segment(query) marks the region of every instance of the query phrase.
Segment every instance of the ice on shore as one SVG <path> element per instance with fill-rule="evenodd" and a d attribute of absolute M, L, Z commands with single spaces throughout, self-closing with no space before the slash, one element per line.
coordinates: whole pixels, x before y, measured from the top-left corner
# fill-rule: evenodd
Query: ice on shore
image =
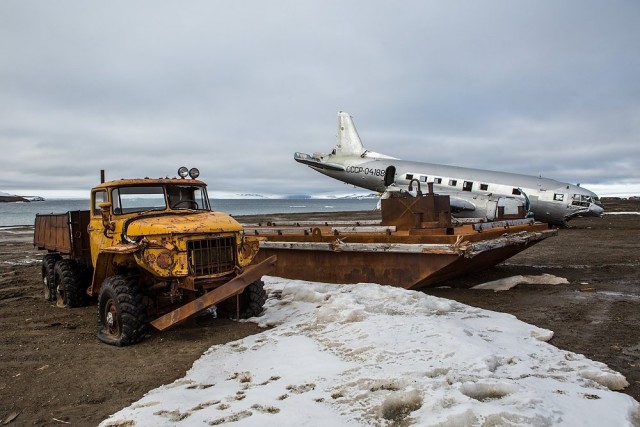
<path fill-rule="evenodd" d="M 352 285 L 332 285 L 265 277 L 270 296 L 263 316 L 250 320 L 272 328 L 235 342 L 211 347 L 181 379 L 151 391 L 137 402 L 110 417 L 102 425 L 172 426 L 189 425 L 278 426 L 403 425 L 440 426 L 505 425 L 573 426 L 638 425 L 640 417 L 639 403 L 625 394 L 613 391 L 627 386 L 624 377 L 600 363 L 550 345 L 551 331 L 521 322 L 511 315 L 487 311 L 418 292 L 370 284 Z"/>
<path fill-rule="evenodd" d="M 518 275 L 492 281 L 473 286 L 473 289 L 478 289 L 500 291 L 508 290 L 520 284 L 551 285 L 567 284 L 570 282 L 565 278 L 558 277 L 550 274 L 542 274 L 540 275 Z"/>

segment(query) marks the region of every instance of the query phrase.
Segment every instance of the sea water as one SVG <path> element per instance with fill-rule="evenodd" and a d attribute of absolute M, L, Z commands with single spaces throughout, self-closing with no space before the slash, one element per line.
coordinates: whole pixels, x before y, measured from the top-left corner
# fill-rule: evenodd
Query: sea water
<path fill-rule="evenodd" d="M 308 212 L 324 212 L 363 211 L 372 210 L 376 207 L 377 199 L 211 199 L 212 210 L 225 212 L 235 216 L 244 215 Z M 0 203 L 0 227 L 13 226 L 33 225 L 36 214 L 59 213 L 75 210 L 89 210 L 89 201 L 84 199 L 49 199 L 41 202 L 20 202 Z"/>

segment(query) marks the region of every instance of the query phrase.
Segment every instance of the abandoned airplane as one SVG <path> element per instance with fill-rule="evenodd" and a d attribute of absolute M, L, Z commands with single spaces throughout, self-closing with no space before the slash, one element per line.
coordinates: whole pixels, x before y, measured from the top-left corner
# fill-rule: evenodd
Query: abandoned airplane
<path fill-rule="evenodd" d="M 411 183 L 433 183 L 434 192 L 450 196 L 452 210 L 455 217 L 493 219 L 499 207 L 516 209 L 523 206 L 539 221 L 565 226 L 568 220 L 578 216 L 603 216 L 604 210 L 596 194 L 580 186 L 540 177 L 518 174 L 402 160 L 365 149 L 349 114 L 339 111 L 337 144 L 330 154 L 316 153 L 312 155 L 297 152 L 294 156 L 295 160 L 321 173 L 346 183 L 381 193 L 383 198 L 390 192 L 407 190 Z"/>

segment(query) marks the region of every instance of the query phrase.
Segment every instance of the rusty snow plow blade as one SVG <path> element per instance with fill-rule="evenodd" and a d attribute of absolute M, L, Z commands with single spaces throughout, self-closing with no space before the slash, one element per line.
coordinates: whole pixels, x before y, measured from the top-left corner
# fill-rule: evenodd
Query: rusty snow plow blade
<path fill-rule="evenodd" d="M 375 283 L 411 289 L 433 286 L 443 281 L 489 268 L 547 238 L 557 234 L 557 230 L 549 228 L 547 224 L 535 222 L 532 218 L 507 218 L 496 221 L 454 225 L 451 220 L 448 196 L 429 194 L 412 198 L 398 197 L 382 200 L 382 221 L 362 221 L 353 224 L 303 223 L 297 222 L 263 225 L 245 225 L 245 233 L 262 237 L 256 262 L 273 255 L 279 256 L 274 275 L 286 278 L 342 284 Z"/>
<path fill-rule="evenodd" d="M 157 329 L 162 331 L 176 324 L 201 311 L 219 303 L 241 292 L 248 286 L 266 274 L 271 274 L 275 269 L 277 258 L 276 256 L 270 256 L 258 263 L 247 267 L 243 273 L 233 278 L 233 279 L 198 298 L 150 322 L 151 325 Z"/>

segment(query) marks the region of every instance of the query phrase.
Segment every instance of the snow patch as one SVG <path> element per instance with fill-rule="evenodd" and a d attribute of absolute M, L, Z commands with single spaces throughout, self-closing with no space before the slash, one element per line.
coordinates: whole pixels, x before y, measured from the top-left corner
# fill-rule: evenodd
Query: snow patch
<path fill-rule="evenodd" d="M 580 371 L 580 375 L 585 378 L 589 379 L 611 390 L 622 390 L 629 386 L 629 384 L 624 376 L 617 372 L 611 370 L 604 365 L 600 370 L 588 369 Z"/>
<path fill-rule="evenodd" d="M 474 286 L 472 289 L 482 289 L 486 290 L 503 291 L 508 290 L 520 284 L 551 285 L 568 284 L 569 282 L 567 279 L 548 274 L 542 274 L 540 275 L 531 275 L 527 276 L 519 275 L 488 282 Z"/>
<path fill-rule="evenodd" d="M 269 296 L 263 316 L 249 320 L 274 328 L 235 342 L 211 347 L 193 366 L 182 379 L 151 391 L 137 402 L 113 415 L 101 425 L 134 425 L 155 426 L 232 424 L 236 426 L 288 426 L 415 425 L 436 426 L 497 425 L 542 425 L 621 426 L 638 424 L 639 404 L 626 394 L 612 392 L 626 386 L 625 377 L 581 355 L 560 350 L 545 342 L 553 333 L 520 321 L 512 315 L 487 311 L 416 292 L 372 284 L 332 285 L 264 277 Z"/>

